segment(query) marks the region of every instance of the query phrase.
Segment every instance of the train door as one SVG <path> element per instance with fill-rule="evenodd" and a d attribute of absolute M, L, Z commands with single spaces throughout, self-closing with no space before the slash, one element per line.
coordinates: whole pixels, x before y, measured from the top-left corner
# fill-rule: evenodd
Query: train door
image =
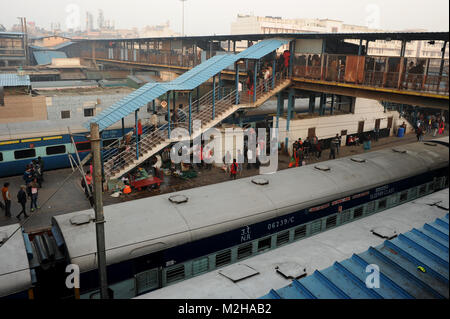
<path fill-rule="evenodd" d="M 364 132 L 364 121 L 360 121 L 358 124 L 358 132 L 359 134 Z"/>
<path fill-rule="evenodd" d="M 162 278 L 161 273 L 161 269 L 155 268 L 136 274 L 135 277 L 135 290 L 136 296 L 140 295 L 147 292 L 161 288 Z"/>

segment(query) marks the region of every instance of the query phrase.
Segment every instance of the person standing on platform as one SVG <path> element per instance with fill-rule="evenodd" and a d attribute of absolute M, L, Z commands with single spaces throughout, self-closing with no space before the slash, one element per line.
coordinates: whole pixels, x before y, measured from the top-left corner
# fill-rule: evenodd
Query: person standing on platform
<path fill-rule="evenodd" d="M 234 160 L 233 158 L 233 163 L 231 165 L 230 169 L 230 173 L 231 179 L 234 179 L 235 180 L 237 175 L 238 169 L 238 165 L 235 158 Z"/>
<path fill-rule="evenodd" d="M 21 185 L 20 189 L 17 195 L 18 203 L 20 203 L 22 208 L 21 212 L 15 217 L 20 220 L 20 216 L 23 214 L 25 218 L 28 218 L 30 216 L 26 214 L 26 204 L 27 200 L 26 187 L 25 185 Z"/>
<path fill-rule="evenodd" d="M 332 141 L 331 139 L 330 148 L 330 152 L 329 159 L 333 158 L 334 160 L 336 157 L 336 152 L 337 144 L 336 139 L 335 137 Z"/>
<path fill-rule="evenodd" d="M 30 211 L 33 212 L 38 209 L 41 208 L 37 206 L 38 190 L 38 185 L 36 177 L 31 183 L 30 185 L 31 189 L 31 200 Z"/>
<path fill-rule="evenodd" d="M 37 160 L 38 163 L 40 167 L 41 178 L 41 182 L 44 182 L 44 163 L 43 159 L 39 156 Z"/>
<path fill-rule="evenodd" d="M 11 217 L 10 209 L 11 207 L 11 198 L 9 190 L 9 182 L 5 182 L 7 183 L 4 183 L 4 187 L 2 189 L 2 197 L 4 202 L 5 210 L 5 216 L 7 217 Z"/>

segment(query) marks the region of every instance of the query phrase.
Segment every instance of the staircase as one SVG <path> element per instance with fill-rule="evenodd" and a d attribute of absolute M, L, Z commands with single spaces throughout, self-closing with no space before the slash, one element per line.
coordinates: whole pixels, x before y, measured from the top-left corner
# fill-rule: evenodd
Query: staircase
<path fill-rule="evenodd" d="M 268 84 L 266 92 L 264 83 L 259 84 L 256 88 L 256 102 L 253 102 L 253 96 L 248 96 L 247 92 L 240 92 L 239 104 L 236 104 L 236 91 L 227 92 L 220 100 L 218 97 L 218 87 L 214 92 L 211 91 L 192 104 L 191 126 L 192 130 L 190 138 L 192 140 L 204 132 L 220 123 L 235 112 L 242 108 L 252 108 L 259 107 L 270 98 L 283 90 L 291 84 L 291 80 L 285 76 L 278 73 L 274 82 L 271 77 L 266 83 Z M 169 124 L 165 124 L 152 132 L 143 132 L 138 143 L 139 159 L 136 155 L 136 141 L 133 137 L 126 145 L 122 139 L 110 147 L 104 153 L 104 171 L 106 180 L 116 179 L 122 176 L 145 161 L 152 156 L 171 144 L 168 134 Z M 180 128 L 189 129 L 189 117 L 185 122 L 171 123 L 170 129 Z M 201 127 L 194 132 L 193 121 L 201 121 Z M 214 117 L 213 114 L 213 96 L 215 98 Z"/>

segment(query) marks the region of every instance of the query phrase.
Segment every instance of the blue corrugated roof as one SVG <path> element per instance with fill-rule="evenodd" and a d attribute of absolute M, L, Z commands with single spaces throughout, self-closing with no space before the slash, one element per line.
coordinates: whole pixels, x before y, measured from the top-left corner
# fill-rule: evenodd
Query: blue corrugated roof
<path fill-rule="evenodd" d="M 250 47 L 244 51 L 238 54 L 239 59 L 259 59 L 276 50 L 282 46 L 288 44 L 290 40 L 288 39 L 268 39 L 270 40 L 265 40 L 258 43 Z"/>
<path fill-rule="evenodd" d="M 170 83 L 149 83 L 143 86 L 139 89 L 101 113 L 83 125 L 88 128 L 92 122 L 98 123 L 100 132 L 108 127 L 142 107 L 153 100 L 170 91 L 175 91 L 192 90 L 199 86 L 220 72 L 241 59 L 249 58 L 252 59 L 258 59 L 272 52 L 281 46 L 289 42 L 289 40 L 281 40 L 276 39 L 272 40 L 264 40 L 237 55 L 229 54 L 215 56 L 186 72 Z"/>
<path fill-rule="evenodd" d="M 35 58 L 38 65 L 42 65 L 51 64 L 53 58 L 67 58 L 67 56 L 64 52 L 54 51 L 34 51 L 33 54 Z"/>
<path fill-rule="evenodd" d="M 320 271 L 316 271 L 311 275 L 302 279 L 293 281 L 289 286 L 276 290 L 272 290 L 261 299 L 351 299 L 408 299 L 417 298 L 424 299 L 433 298 L 438 299 L 449 298 L 449 214 L 430 224 L 425 224 L 423 228 L 410 231 L 384 243 L 376 247 L 370 247 L 368 251 L 359 254 L 355 254 L 350 258 L 341 262 L 336 262 L 330 267 Z M 373 271 L 367 271 L 370 264 L 379 268 L 379 288 L 367 288 L 366 281 L 369 275 L 373 275 Z"/>
<path fill-rule="evenodd" d="M 30 79 L 29 75 L 19 75 L 16 73 L 2 73 L 4 74 L 0 74 L 0 86 L 6 87 L 25 86 L 30 86 Z"/>
<path fill-rule="evenodd" d="M 31 48 L 35 50 L 48 51 L 52 51 L 61 49 L 70 45 L 74 44 L 74 42 L 69 41 L 50 47 L 46 47 L 34 45 L 30 45 L 30 49 Z"/>

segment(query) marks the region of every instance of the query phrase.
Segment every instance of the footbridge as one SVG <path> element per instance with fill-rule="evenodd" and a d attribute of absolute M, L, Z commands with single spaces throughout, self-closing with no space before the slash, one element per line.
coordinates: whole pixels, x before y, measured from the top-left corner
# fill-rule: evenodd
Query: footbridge
<path fill-rule="evenodd" d="M 183 74 L 173 81 L 166 83 L 152 83 L 145 85 L 95 117 L 84 125 L 88 129 L 91 123 L 97 123 L 101 132 L 121 120 L 123 125 L 124 118 L 134 113 L 136 121 L 138 127 L 138 110 L 152 103 L 155 107 L 155 100 L 164 95 L 167 102 L 167 123 L 155 129 L 147 129 L 137 138 L 125 142 L 125 138 L 120 139 L 103 153 L 104 173 L 106 179 L 115 179 L 125 174 L 164 148 L 171 144 L 170 134 L 176 128 L 183 128 L 188 131 L 191 140 L 218 124 L 238 110 L 249 108 L 256 108 L 278 93 L 291 86 L 291 75 L 292 69 L 284 68 L 278 71 L 276 61 L 276 49 L 286 45 L 292 46 L 292 42 L 286 39 L 267 39 L 256 44 L 238 54 L 227 54 L 214 56 Z M 176 111 L 175 92 L 183 92 L 188 94 L 189 105 L 185 120 L 179 120 L 170 113 Z M 236 70 L 235 88 L 226 90 L 216 84 L 216 77 L 220 77 L 221 72 L 231 66 Z M 247 90 L 242 90 L 239 85 L 240 65 L 248 65 L 253 65 L 253 76 L 248 79 L 251 87 Z M 258 82 L 257 74 L 261 66 L 258 62 L 265 57 L 270 60 L 271 74 L 262 81 Z M 212 79 L 213 89 L 195 101 L 192 99 L 194 89 Z M 196 120 L 201 121 L 201 126 L 197 128 L 193 125 Z"/>

